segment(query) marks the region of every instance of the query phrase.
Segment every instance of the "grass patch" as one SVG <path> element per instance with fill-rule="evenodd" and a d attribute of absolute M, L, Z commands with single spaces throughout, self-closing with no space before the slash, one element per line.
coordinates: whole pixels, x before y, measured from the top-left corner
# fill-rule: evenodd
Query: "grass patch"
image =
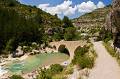
<path fill-rule="evenodd" d="M 53 76 L 52 79 L 66 79 L 68 78 L 63 75 L 65 74 L 57 74 Z"/>
<path fill-rule="evenodd" d="M 116 57 L 116 52 L 111 46 L 109 42 L 103 42 L 103 44 L 108 52 L 109 52 L 112 57 Z"/>
<path fill-rule="evenodd" d="M 73 73 L 73 64 L 68 65 L 65 69 L 64 68 L 63 74 L 68 75 Z"/>

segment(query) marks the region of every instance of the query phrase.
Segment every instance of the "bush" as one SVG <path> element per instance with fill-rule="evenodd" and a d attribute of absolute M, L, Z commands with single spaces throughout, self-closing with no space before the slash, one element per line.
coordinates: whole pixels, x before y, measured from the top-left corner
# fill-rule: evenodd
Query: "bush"
<path fill-rule="evenodd" d="M 19 75 L 14 75 L 9 78 L 11 79 L 25 79 Z"/>
<path fill-rule="evenodd" d="M 62 72 L 63 70 L 63 66 L 62 66 L 59 64 L 55 64 L 50 66 L 50 70 L 52 74 L 56 74 Z"/>
<path fill-rule="evenodd" d="M 63 71 L 63 67 L 62 66 L 58 64 L 53 64 L 55 65 L 51 65 L 50 68 L 51 69 L 40 69 L 39 74 L 37 77 L 37 79 L 52 79 L 52 77 L 59 73 Z"/>
<path fill-rule="evenodd" d="M 81 66 L 79 67 L 83 69 L 86 68 L 92 68 L 94 64 L 94 59 L 86 56 L 84 56 L 80 58 L 78 62 L 78 65 Z"/>
<path fill-rule="evenodd" d="M 75 51 L 75 55 L 77 56 L 81 55 L 79 56 L 83 56 L 86 52 L 87 54 L 89 47 L 83 46 L 85 47 L 78 47 Z"/>
<path fill-rule="evenodd" d="M 113 39 L 113 35 L 111 31 L 105 30 L 105 28 L 101 28 L 99 35 L 98 41 L 101 40 L 105 42 L 107 42 Z"/>
<path fill-rule="evenodd" d="M 71 65 L 67 66 L 68 67 L 64 70 L 64 74 L 68 75 L 73 73 L 73 65 Z"/>
<path fill-rule="evenodd" d="M 93 57 L 89 57 L 88 53 L 89 49 L 89 47 L 85 47 L 85 46 L 81 48 L 79 48 L 75 51 L 75 55 L 73 61 L 72 59 L 72 63 L 75 65 L 79 65 L 78 66 L 83 69 L 84 68 L 92 68 L 94 64 L 94 58 Z"/>
<path fill-rule="evenodd" d="M 46 69 L 41 69 L 39 73 L 39 74 L 36 79 L 52 79 L 52 77 L 49 73 L 48 75 L 48 70 Z"/>
<path fill-rule="evenodd" d="M 59 76 L 59 74 L 54 76 L 53 75 L 52 79 L 67 79 L 67 77 L 65 77 L 65 76 L 60 74 Z"/>
<path fill-rule="evenodd" d="M 76 28 L 72 27 L 69 27 L 65 29 L 64 39 L 69 41 L 73 40 L 76 36 Z"/>

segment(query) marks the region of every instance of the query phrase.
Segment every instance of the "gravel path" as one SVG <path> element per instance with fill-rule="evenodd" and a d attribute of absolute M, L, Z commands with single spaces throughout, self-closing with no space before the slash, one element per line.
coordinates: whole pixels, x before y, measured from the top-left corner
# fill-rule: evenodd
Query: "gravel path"
<path fill-rule="evenodd" d="M 95 66 L 92 70 L 90 74 L 88 79 L 120 79 L 120 68 L 116 60 L 114 59 L 116 58 L 114 58 L 110 55 L 109 54 L 105 48 L 102 44 L 102 42 L 95 42 L 93 43 L 94 45 L 94 50 L 95 48 L 97 55 L 98 53 L 98 58 L 96 59 Z"/>

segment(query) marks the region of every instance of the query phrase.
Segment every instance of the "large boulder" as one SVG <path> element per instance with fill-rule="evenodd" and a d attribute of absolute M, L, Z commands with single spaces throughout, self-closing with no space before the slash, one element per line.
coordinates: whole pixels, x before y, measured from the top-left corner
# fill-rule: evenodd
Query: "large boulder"
<path fill-rule="evenodd" d="M 21 46 L 20 46 L 15 50 L 17 51 L 14 51 L 12 56 L 15 58 L 16 57 L 20 57 L 24 55 L 24 53 Z"/>

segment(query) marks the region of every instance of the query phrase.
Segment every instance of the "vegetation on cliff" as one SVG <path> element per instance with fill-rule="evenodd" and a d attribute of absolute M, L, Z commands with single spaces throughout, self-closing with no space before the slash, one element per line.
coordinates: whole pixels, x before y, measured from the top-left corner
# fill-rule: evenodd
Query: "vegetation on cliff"
<path fill-rule="evenodd" d="M 94 11 L 90 13 L 87 13 L 83 15 L 78 18 L 73 19 L 72 21 L 74 25 L 74 27 L 75 25 L 77 29 L 78 27 L 78 30 L 82 33 L 87 33 L 91 35 L 89 36 L 95 36 L 95 34 L 100 32 L 101 28 L 105 26 L 104 25 L 106 20 L 106 15 L 110 12 L 111 8 L 111 5 L 109 5 L 104 8 L 97 9 Z"/>
<path fill-rule="evenodd" d="M 40 9 L 39 9 L 34 6 L 29 6 L 21 4 L 18 1 L 14 0 L 1 0 L 0 3 L 0 51 L 3 53 L 8 53 L 15 50 L 19 46 L 17 45 L 23 46 L 27 46 L 31 45 L 32 42 L 35 42 L 40 44 L 44 43 L 46 44 L 51 41 L 55 41 L 63 39 L 68 40 L 73 40 L 75 35 L 76 30 L 73 26 L 71 22 L 68 17 L 64 17 L 63 21 L 58 18 L 57 16 L 53 16 L 48 13 L 45 12 Z M 72 32 L 73 34 L 69 33 Z"/>

